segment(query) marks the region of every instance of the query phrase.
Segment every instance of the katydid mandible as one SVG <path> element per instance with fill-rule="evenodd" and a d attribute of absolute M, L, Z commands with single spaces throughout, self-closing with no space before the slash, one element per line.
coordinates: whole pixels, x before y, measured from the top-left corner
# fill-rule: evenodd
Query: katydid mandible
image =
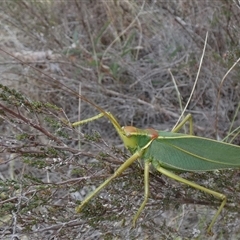
<path fill-rule="evenodd" d="M 181 123 L 170 132 L 160 131 L 152 129 L 140 129 L 130 126 L 121 127 L 117 120 L 110 112 L 106 112 L 101 108 L 82 96 L 79 96 L 85 101 L 97 108 L 101 113 L 91 118 L 78 122 L 72 124 L 73 127 L 92 121 L 104 116 L 108 118 L 115 128 L 123 142 L 125 147 L 129 150 L 132 156 L 125 161 L 114 173 L 89 195 L 88 195 L 76 209 L 79 214 L 85 205 L 107 185 L 115 178 L 117 177 L 135 161 L 140 158 L 144 160 L 144 185 L 145 189 L 144 194 L 144 200 L 133 219 L 133 226 L 135 226 L 138 218 L 145 206 L 147 202 L 149 194 L 149 169 L 150 165 L 153 165 L 157 171 L 175 180 L 212 195 L 221 200 L 221 204 L 219 207 L 207 229 L 209 234 L 217 218 L 223 209 L 227 199 L 224 194 L 214 191 L 183 178 L 173 173 L 173 171 L 190 171 L 194 172 L 205 171 L 209 171 L 222 169 L 239 168 L 240 166 L 240 146 L 217 141 L 210 139 L 201 137 L 193 136 L 193 122 L 190 114 L 185 117 Z M 190 134 L 177 133 L 186 122 L 189 122 L 189 128 Z"/>

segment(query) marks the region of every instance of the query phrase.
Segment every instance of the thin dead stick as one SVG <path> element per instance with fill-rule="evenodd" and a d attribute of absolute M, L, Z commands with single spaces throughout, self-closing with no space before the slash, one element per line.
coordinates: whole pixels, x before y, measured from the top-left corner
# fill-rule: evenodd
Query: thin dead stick
<path fill-rule="evenodd" d="M 217 99 L 216 112 L 216 119 L 215 124 L 216 136 L 218 132 L 218 131 L 217 128 L 218 130 L 217 124 L 218 126 L 218 110 L 220 99 L 220 95 L 222 86 L 228 75 L 237 64 L 240 60 L 240 58 L 238 58 L 238 59 L 226 73 L 220 83 L 218 93 Z"/>
<path fill-rule="evenodd" d="M 188 106 L 190 102 L 196 87 L 196 83 L 197 84 L 200 73 L 201 68 L 203 60 L 204 57 L 207 44 L 208 35 L 208 31 L 206 34 L 204 45 L 203 51 L 200 61 L 200 63 L 197 74 L 196 79 L 193 86 L 191 93 L 185 106 L 177 122 L 173 128 L 173 129 L 176 128 L 176 127 L 179 123 L 183 117 Z"/>

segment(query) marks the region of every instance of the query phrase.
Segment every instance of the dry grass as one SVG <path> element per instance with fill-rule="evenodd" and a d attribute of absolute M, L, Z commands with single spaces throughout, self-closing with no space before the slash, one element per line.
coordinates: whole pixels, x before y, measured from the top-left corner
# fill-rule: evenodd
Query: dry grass
<path fill-rule="evenodd" d="M 63 124 L 62 120 L 67 118 L 71 122 L 87 118 L 97 113 L 95 109 L 63 89 L 54 79 L 77 91 L 106 110 L 112 112 L 122 125 L 133 125 L 141 128 L 150 127 L 163 130 L 171 130 L 181 114 L 180 104 L 184 107 L 187 102 L 195 80 L 207 30 L 209 35 L 203 63 L 197 85 L 186 112 L 193 115 L 196 135 L 219 139 L 229 136 L 228 141 L 234 136 L 233 143 L 240 145 L 239 129 L 240 123 L 239 102 L 240 98 L 239 71 L 239 63 L 232 69 L 225 79 L 222 78 L 240 57 L 239 36 L 239 8 L 235 2 L 223 1 L 136 1 L 49 1 L 35 1 L 20 0 L 1 3 L 0 48 L 11 54 L 9 55 L 1 51 L 0 58 L 1 83 L 21 93 L 20 95 L 7 89 L 0 91 L 7 96 L 7 100 L 2 97 L 0 103 L 20 115 L 14 115 L 9 112 L 0 112 L 1 129 L 0 148 L 2 178 L 0 193 L 2 208 L 0 215 L 6 218 L 6 223 L 1 224 L 0 236 L 6 239 L 15 237 L 33 239 L 150 239 L 191 239 L 195 237 L 205 239 L 204 230 L 218 201 L 190 189 L 156 174 L 151 175 L 151 200 L 141 216 L 137 229 L 129 228 L 131 217 L 141 202 L 143 191 L 142 169 L 136 164 L 104 191 L 101 196 L 90 203 L 90 207 L 80 215 L 75 214 L 74 208 L 79 200 L 93 188 L 105 179 L 127 156 L 123 151 L 123 146 L 110 124 L 104 119 L 82 126 L 81 131 L 85 136 Z M 233 239 L 239 236 L 238 227 L 239 208 L 237 204 L 239 197 L 239 171 L 227 171 L 218 173 L 185 174 L 187 178 L 227 194 L 230 199 L 225 211 L 225 219 L 220 219 L 216 225 L 212 239 Z M 177 86 L 180 98 L 173 82 L 173 78 Z"/>

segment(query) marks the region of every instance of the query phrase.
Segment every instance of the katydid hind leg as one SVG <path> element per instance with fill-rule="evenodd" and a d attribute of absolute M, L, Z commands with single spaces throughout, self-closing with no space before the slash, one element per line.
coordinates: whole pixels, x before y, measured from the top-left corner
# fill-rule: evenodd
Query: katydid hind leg
<path fill-rule="evenodd" d="M 193 115 L 189 114 L 171 131 L 174 132 L 179 132 L 180 128 L 181 130 L 183 126 L 188 122 L 189 122 L 189 134 L 192 135 L 193 135 L 193 123 L 192 116 Z"/>
<path fill-rule="evenodd" d="M 171 172 L 160 166 L 155 168 L 161 173 L 175 180 L 188 185 L 194 188 L 202 191 L 214 196 L 214 197 L 218 198 L 223 201 L 222 202 L 220 206 L 212 219 L 212 220 L 207 229 L 207 232 L 210 233 L 213 226 L 224 207 L 226 203 L 227 199 L 225 195 L 209 189 L 199 185 L 195 183 L 185 179 Z"/>

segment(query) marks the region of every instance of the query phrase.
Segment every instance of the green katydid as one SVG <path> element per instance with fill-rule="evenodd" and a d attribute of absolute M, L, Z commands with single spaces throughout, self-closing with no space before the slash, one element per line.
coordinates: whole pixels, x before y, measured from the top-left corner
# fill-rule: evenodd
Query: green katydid
<path fill-rule="evenodd" d="M 226 196 L 222 194 L 199 185 L 183 178 L 173 173 L 174 170 L 198 172 L 199 171 L 208 171 L 220 169 L 236 168 L 240 168 L 240 146 L 235 145 L 195 136 L 193 136 L 193 122 L 190 114 L 185 117 L 181 123 L 170 132 L 159 131 L 152 129 L 140 129 L 130 126 L 121 127 L 117 120 L 111 113 L 107 112 L 84 97 L 82 95 L 81 98 L 97 108 L 101 113 L 94 117 L 78 122 L 72 124 L 73 127 L 92 121 L 104 116 L 108 118 L 115 128 L 123 142 L 125 147 L 131 152 L 132 156 L 125 161 L 114 173 L 89 195 L 88 195 L 76 209 L 77 213 L 81 212 L 82 208 L 109 183 L 115 178 L 117 177 L 135 161 L 140 158 L 144 160 L 144 188 L 145 186 L 144 200 L 133 219 L 133 225 L 135 226 L 137 219 L 144 208 L 148 199 L 149 193 L 149 168 L 151 164 L 161 173 L 175 180 L 212 195 L 222 201 L 207 230 L 210 234 L 213 225 L 226 203 Z M 186 122 L 189 122 L 189 127 L 190 135 L 177 133 Z"/>
<path fill-rule="evenodd" d="M 195 136 L 193 136 L 193 124 L 191 115 L 187 115 L 180 124 L 179 124 L 170 132 L 159 131 L 152 129 L 139 129 L 132 126 L 121 127 L 115 117 L 90 101 L 86 98 L 37 69 L 31 66 L 35 70 L 40 72 L 59 84 L 73 94 L 92 105 L 100 112 L 97 116 L 78 122 L 72 124 L 74 127 L 97 119 L 104 116 L 109 119 L 114 126 L 127 149 L 131 152 L 132 156 L 125 161 L 114 173 L 114 174 L 101 184 L 99 187 L 83 200 L 76 210 L 80 212 L 84 206 L 108 184 L 117 177 L 135 161 L 141 157 L 144 161 L 144 188 L 145 186 L 144 200 L 133 219 L 133 225 L 135 225 L 138 218 L 145 206 L 148 199 L 149 191 L 149 168 L 151 164 L 161 173 L 175 180 L 212 195 L 222 201 L 210 224 L 207 229 L 207 232 L 211 232 L 212 227 L 223 208 L 227 199 L 225 195 L 199 185 L 183 178 L 173 173 L 174 170 L 198 172 L 199 171 L 210 171 L 219 169 L 240 168 L 240 146 L 235 145 Z M 189 121 L 190 135 L 177 133 L 187 121 Z M 23 63 L 20 59 L 13 57 Z M 2 49 L 0 50 L 11 55 Z"/>

